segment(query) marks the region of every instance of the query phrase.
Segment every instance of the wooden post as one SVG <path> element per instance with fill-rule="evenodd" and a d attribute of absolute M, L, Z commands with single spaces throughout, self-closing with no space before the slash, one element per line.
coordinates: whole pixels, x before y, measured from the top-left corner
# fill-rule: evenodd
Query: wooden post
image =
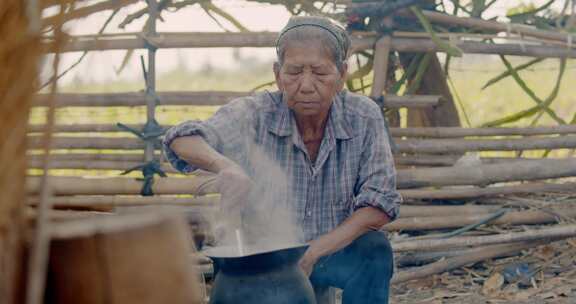
<path fill-rule="evenodd" d="M 22 279 L 24 224 L 26 153 L 26 131 L 34 84 L 38 72 L 37 68 L 40 51 L 39 35 L 32 34 L 27 14 L 26 1 L 18 0 L 2 0 L 0 4 L 0 36 L 3 40 L 0 44 L 0 158 L 0 299 L 0 303 L 11 304 L 21 302 L 23 293 Z"/>
<path fill-rule="evenodd" d="M 376 43 L 375 48 L 373 70 L 374 75 L 373 82 L 370 94 L 371 98 L 377 98 L 381 96 L 384 92 L 386 84 L 389 58 L 391 43 L 391 37 L 388 35 L 381 37 Z"/>
<path fill-rule="evenodd" d="M 140 214 L 105 216 L 89 219 L 69 221 L 54 225 L 52 232 L 53 239 L 48 280 L 48 300 L 54 303 L 70 304 L 74 303 L 93 304 L 105 303 L 142 304 L 153 303 L 196 304 L 203 303 L 202 294 L 197 277 L 193 270 L 194 261 L 191 257 L 194 249 L 185 221 L 181 218 L 164 214 L 154 213 L 150 214 Z"/>
<path fill-rule="evenodd" d="M 447 80 L 443 71 L 439 60 L 436 54 L 432 53 L 428 66 L 422 77 L 421 83 L 415 94 L 435 94 L 443 96 L 443 98 L 438 106 L 430 109 L 416 110 L 408 110 L 408 127 L 435 127 L 439 126 L 450 127 L 460 126 L 460 121 L 453 97 L 448 85 Z M 408 66 L 413 54 L 401 54 L 400 58 L 404 66 Z"/>
<path fill-rule="evenodd" d="M 373 98 L 378 98 L 383 96 L 385 90 L 388 82 L 388 72 L 389 60 L 391 49 L 391 44 L 392 40 L 390 35 L 385 35 L 376 42 L 374 53 L 374 61 L 373 70 L 374 76 L 370 96 Z M 388 119 L 390 126 L 397 127 L 400 125 L 400 121 L 398 109 L 392 109 L 389 115 L 385 115 L 385 119 Z M 383 110 L 389 110 L 389 106 L 387 105 Z M 386 96 L 383 101 L 387 102 Z"/>

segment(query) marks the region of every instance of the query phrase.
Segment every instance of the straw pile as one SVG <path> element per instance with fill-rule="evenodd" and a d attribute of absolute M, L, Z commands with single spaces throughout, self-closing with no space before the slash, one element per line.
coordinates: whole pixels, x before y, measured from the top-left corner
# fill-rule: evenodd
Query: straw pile
<path fill-rule="evenodd" d="M 34 90 L 33 86 L 38 73 L 37 66 L 40 50 L 39 37 L 30 34 L 26 13 L 25 1 L 15 0 L 0 1 L 0 72 L 0 128 L 0 137 L 2 141 L 0 148 L 0 190 L 2 201 L 0 208 L 0 303 L 16 303 L 19 296 L 17 292 L 20 288 L 23 236 L 23 215 L 25 196 L 26 140 L 26 131 L 29 111 Z"/>

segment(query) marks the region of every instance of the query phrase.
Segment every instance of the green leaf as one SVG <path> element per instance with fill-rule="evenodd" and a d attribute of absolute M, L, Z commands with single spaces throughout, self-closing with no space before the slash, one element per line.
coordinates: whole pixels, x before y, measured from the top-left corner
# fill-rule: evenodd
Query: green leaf
<path fill-rule="evenodd" d="M 511 76 L 510 70 L 509 72 L 508 70 L 504 72 L 486 82 L 486 83 L 481 89 L 483 90 L 492 85 L 500 81 L 501 80 Z M 544 61 L 547 58 L 536 58 L 526 63 L 513 68 L 516 72 L 526 69 L 537 63 Z"/>
<path fill-rule="evenodd" d="M 536 106 L 488 123 L 483 124 L 482 127 L 492 127 L 514 122 L 524 118 L 530 117 L 542 111 L 543 111 L 547 114 L 559 124 L 566 124 L 566 122 L 561 118 L 551 109 L 549 107 L 552 102 L 557 97 L 564 74 L 566 66 L 566 59 L 560 59 L 560 65 L 556 83 L 555 86 L 549 96 L 543 101 L 535 95 L 535 94 L 520 77 L 516 72 L 510 63 L 502 54 L 500 57 L 510 73 L 517 83 L 537 104 Z"/>
<path fill-rule="evenodd" d="M 411 81 L 410 85 L 407 89 L 405 95 L 407 94 L 408 95 L 413 94 L 420 88 L 423 76 L 427 69 L 428 69 L 432 55 L 431 53 L 426 53 L 420 62 L 415 76 L 413 80 Z"/>
<path fill-rule="evenodd" d="M 411 6 L 410 9 L 415 15 L 428 34 L 431 36 L 431 40 L 442 50 L 451 56 L 457 57 L 461 57 L 464 53 L 458 47 L 452 46 L 447 43 L 438 37 L 433 29 L 431 24 L 427 18 L 424 15 L 419 7 L 415 6 Z"/>
<path fill-rule="evenodd" d="M 404 72 L 402 76 L 393 86 L 389 91 L 393 94 L 397 94 L 401 87 L 405 84 L 407 80 L 413 76 L 417 69 L 420 61 L 423 57 L 425 55 L 421 54 L 417 54 L 411 61 L 407 68 Z"/>

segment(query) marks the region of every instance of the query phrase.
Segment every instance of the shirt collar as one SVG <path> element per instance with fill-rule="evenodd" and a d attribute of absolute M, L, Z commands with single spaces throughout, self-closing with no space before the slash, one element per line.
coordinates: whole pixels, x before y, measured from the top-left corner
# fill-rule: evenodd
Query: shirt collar
<path fill-rule="evenodd" d="M 279 91 L 268 93 L 275 105 L 276 110 L 269 116 L 269 130 L 277 136 L 291 136 L 295 128 L 294 121 L 290 110 L 282 99 L 282 93 Z M 350 125 L 344 115 L 344 102 L 346 92 L 343 91 L 336 95 L 333 103 L 331 107 L 327 125 L 328 128 L 333 128 L 335 138 L 340 139 L 348 139 L 352 138 L 352 134 Z"/>

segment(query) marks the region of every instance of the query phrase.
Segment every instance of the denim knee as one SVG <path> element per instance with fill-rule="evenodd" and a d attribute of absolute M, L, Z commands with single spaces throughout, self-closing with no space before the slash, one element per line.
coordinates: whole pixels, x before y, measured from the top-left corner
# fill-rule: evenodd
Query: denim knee
<path fill-rule="evenodd" d="M 385 233 L 377 231 L 370 231 L 361 236 L 353 242 L 349 248 L 351 250 L 357 255 L 368 261 L 370 265 L 369 269 L 387 276 L 391 277 L 393 272 L 393 254 L 391 246 Z"/>

